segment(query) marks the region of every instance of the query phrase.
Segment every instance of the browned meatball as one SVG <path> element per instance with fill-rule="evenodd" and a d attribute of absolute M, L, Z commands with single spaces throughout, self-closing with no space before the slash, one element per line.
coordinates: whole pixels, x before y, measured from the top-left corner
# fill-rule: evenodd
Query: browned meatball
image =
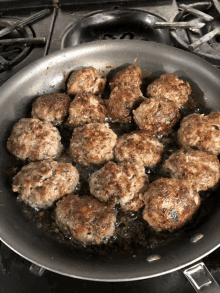
<path fill-rule="evenodd" d="M 11 153 L 22 160 L 29 159 L 32 161 L 48 159 L 55 158 L 59 157 L 62 151 L 63 147 L 61 143 L 61 137 L 58 130 L 51 123 L 47 122 L 43 122 L 37 119 L 31 118 L 29 119 L 23 118 L 16 123 L 13 127 L 12 132 L 7 142 L 7 147 L 10 153 Z"/>
<path fill-rule="evenodd" d="M 105 121 L 106 113 L 106 109 L 104 101 L 100 97 L 96 96 L 91 93 L 83 92 L 79 92 L 75 97 L 71 103 L 69 109 L 69 116 L 67 121 L 67 125 L 71 127 L 76 127 L 81 126 L 87 123 L 97 122 L 101 123 Z"/>
<path fill-rule="evenodd" d="M 121 87 L 116 86 L 112 91 L 110 95 L 110 97 L 108 101 L 108 116 L 114 120 L 120 122 L 126 122 L 131 120 L 131 114 L 132 110 L 145 100 L 140 89 L 136 87 L 131 88 L 127 88 Z"/>
<path fill-rule="evenodd" d="M 198 150 L 188 148 L 186 149 L 182 149 L 175 153 L 170 156 L 165 162 L 163 166 L 164 169 L 171 174 L 172 177 L 176 178 L 185 179 L 192 183 L 193 187 L 197 189 L 197 191 L 204 190 L 204 191 L 215 186 L 218 183 L 220 174 L 220 167 L 219 162 L 217 156 Z"/>
<path fill-rule="evenodd" d="M 129 161 L 137 163 L 143 165 L 147 167 L 155 167 L 157 163 L 159 163 L 161 159 L 161 156 L 163 152 L 163 146 L 158 140 L 158 139 L 150 135 L 149 135 L 148 131 L 141 130 L 139 131 L 135 131 L 128 134 L 125 134 L 118 138 L 114 151 L 115 157 L 117 161 Z"/>
<path fill-rule="evenodd" d="M 67 88 L 68 94 L 75 95 L 79 92 L 82 91 L 90 92 L 94 94 L 101 94 L 104 89 L 106 83 L 106 79 L 101 76 L 97 70 L 98 69 L 92 68 L 82 68 L 73 72 L 70 76 L 67 84 Z"/>
<path fill-rule="evenodd" d="M 22 168 L 13 179 L 13 191 L 19 193 L 19 199 L 25 202 L 31 206 L 35 208 L 47 208 L 53 205 L 54 202 L 62 197 L 66 194 L 72 193 L 79 180 L 79 174 L 76 168 L 72 164 L 68 163 L 64 163 L 53 161 L 41 161 L 39 162 L 32 162 L 27 165 L 23 166 Z"/>
<path fill-rule="evenodd" d="M 192 219 L 192 217 L 198 209 L 201 202 L 199 194 L 191 186 L 186 180 L 170 178 L 161 178 L 149 184 L 149 189 L 145 193 L 143 198 L 146 205 L 143 212 L 143 217 L 148 223 L 152 228 L 158 231 L 164 230 L 168 230 L 172 231 L 181 227 L 185 224 Z"/>
<path fill-rule="evenodd" d="M 163 75 L 162 75 L 148 86 L 146 94 L 150 97 L 163 98 L 173 101 L 176 105 L 178 107 L 182 106 L 186 104 L 188 100 L 188 96 L 190 95 L 192 91 L 190 86 L 188 82 L 180 79 L 178 79 L 177 75 L 171 73 L 167 73 Z"/>
<path fill-rule="evenodd" d="M 72 138 L 70 142 L 70 154 L 74 161 L 82 165 L 87 166 L 93 164 L 99 164 L 107 162 L 113 158 L 113 149 L 116 143 L 117 135 L 109 128 L 109 124 L 107 123 L 102 124 L 98 123 L 91 123 L 85 125 L 82 127 L 75 128 L 73 132 Z"/>
<path fill-rule="evenodd" d="M 55 210 L 55 219 L 58 226 L 63 233 L 84 244 L 101 244 L 111 236 L 112 236 L 115 230 L 114 225 L 116 221 L 116 214 L 114 210 L 108 206 L 102 203 L 95 199 L 88 196 L 84 196 L 80 197 L 72 194 L 64 198 L 57 203 L 57 207 Z"/>
<path fill-rule="evenodd" d="M 149 133 L 157 135 L 164 135 L 168 134 L 172 131 L 172 127 L 176 124 L 180 117 L 179 110 L 175 103 L 169 100 L 162 98 L 151 98 L 145 100 L 137 109 L 133 111 L 134 119 L 136 123 L 139 127 L 141 129 L 147 130 Z"/>
<path fill-rule="evenodd" d="M 130 87 L 136 87 L 140 88 L 142 83 L 142 72 L 140 68 L 136 65 L 132 64 L 125 67 L 121 70 L 117 72 L 110 82 L 109 84 L 111 89 L 113 89 L 117 86 Z"/>
<path fill-rule="evenodd" d="M 119 163 L 118 165 L 113 162 L 108 162 L 104 167 L 97 171 L 93 173 L 89 179 L 90 192 L 98 199 L 101 201 L 106 202 L 112 199 L 115 202 L 119 201 L 123 210 L 132 210 L 136 211 L 142 207 L 144 203 L 141 198 L 142 193 L 148 184 L 148 177 L 145 173 L 145 169 L 144 166 L 127 162 Z"/>
<path fill-rule="evenodd" d="M 180 144 L 184 147 L 194 147 L 201 150 L 217 155 L 220 153 L 220 112 L 212 112 L 206 116 L 203 114 L 192 114 L 184 118 L 181 122 L 180 128 L 178 131 L 178 139 Z"/>
<path fill-rule="evenodd" d="M 47 94 L 40 97 L 36 99 L 32 105 L 32 110 L 31 114 L 33 118 L 36 118 L 40 120 L 50 122 L 55 125 L 61 125 L 68 113 L 68 109 L 71 101 L 70 97 L 67 94 L 63 93 L 55 93 L 53 94 Z"/>

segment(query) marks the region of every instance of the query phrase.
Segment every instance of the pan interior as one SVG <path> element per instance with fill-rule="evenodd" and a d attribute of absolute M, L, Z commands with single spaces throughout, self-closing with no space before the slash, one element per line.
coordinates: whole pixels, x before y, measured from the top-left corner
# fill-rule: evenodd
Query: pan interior
<path fill-rule="evenodd" d="M 1 89 L 0 108 L 1 145 L 0 214 L 1 225 L 0 230 L 0 237 L 10 247 L 23 256 L 31 261 L 56 272 L 66 275 L 84 279 L 108 281 L 112 280 L 119 281 L 144 279 L 166 273 L 186 265 L 202 257 L 216 248 L 220 242 L 220 237 L 217 225 L 220 219 L 220 210 L 218 206 L 219 202 L 216 195 L 216 207 L 210 216 L 203 221 L 183 239 L 158 248 L 141 252 L 133 258 L 133 254 L 120 253 L 113 255 L 92 255 L 85 250 L 72 249 L 49 237 L 36 227 L 35 223 L 26 220 L 16 201 L 16 196 L 11 190 L 7 172 L 11 157 L 7 151 L 5 146 L 13 124 L 21 118 L 27 117 L 28 107 L 37 95 L 64 90 L 65 86 L 65 80 L 71 71 L 80 67 L 92 66 L 98 69 L 105 75 L 113 68 L 134 62 L 142 68 L 144 79 L 146 84 L 163 73 L 171 72 L 186 80 L 191 84 L 194 95 L 205 104 L 208 110 L 220 110 L 219 95 L 219 87 L 220 75 L 219 70 L 201 59 L 183 51 L 164 45 L 151 42 L 131 41 L 117 41 L 95 42 L 60 51 L 41 59 L 25 68 L 6 83 Z M 200 233 L 205 236 L 196 243 L 191 243 L 190 237 Z M 159 255 L 160 259 L 153 262 L 147 262 L 150 255 Z"/>

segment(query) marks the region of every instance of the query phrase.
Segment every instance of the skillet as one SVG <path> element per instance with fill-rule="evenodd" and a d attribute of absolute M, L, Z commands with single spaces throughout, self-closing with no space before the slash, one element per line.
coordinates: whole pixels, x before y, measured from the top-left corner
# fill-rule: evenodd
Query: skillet
<path fill-rule="evenodd" d="M 87 67 L 92 66 L 98 69 L 105 75 L 113 68 L 126 64 L 134 63 L 144 69 L 143 74 L 146 79 L 153 79 L 166 72 L 174 73 L 190 83 L 195 97 L 204 102 L 208 110 L 220 110 L 220 71 L 199 57 L 178 49 L 158 43 L 139 41 L 115 40 L 93 42 L 62 50 L 41 59 L 29 65 L 14 76 L 1 87 L 0 100 L 0 146 L 1 150 L 0 157 L 1 174 L 0 181 L 0 239 L 17 253 L 34 263 L 55 272 L 65 275 L 83 279 L 101 281 L 120 281 L 139 280 L 154 277 L 171 272 L 193 263 L 215 250 L 220 244 L 219 224 L 220 220 L 220 203 L 217 190 L 215 196 L 217 200 L 211 214 L 196 227 L 191 234 L 186 234 L 185 238 L 178 242 L 170 243 L 161 247 L 140 252 L 134 258 L 132 254 L 121 253 L 110 255 L 91 256 L 86 250 L 73 249 L 53 239 L 37 228 L 35 223 L 26 220 L 16 200 L 16 196 L 11 190 L 8 178 L 7 172 L 11 157 L 6 148 L 6 142 L 14 123 L 20 119 L 27 116 L 27 106 L 39 95 L 59 91 L 65 89 L 65 80 L 69 72 L 80 67 Z M 190 241 L 191 237 L 198 234 L 205 235 L 197 243 Z M 153 262 L 146 261 L 153 255 L 159 255 L 160 259 Z"/>

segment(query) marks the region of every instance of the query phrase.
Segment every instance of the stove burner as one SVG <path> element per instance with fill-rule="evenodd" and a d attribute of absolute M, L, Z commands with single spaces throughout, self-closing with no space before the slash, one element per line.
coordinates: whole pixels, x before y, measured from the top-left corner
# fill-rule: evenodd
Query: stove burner
<path fill-rule="evenodd" d="M 207 24 L 205 28 L 205 33 L 208 33 L 216 29 L 219 30 L 218 34 L 208 42 L 212 47 L 214 49 L 220 53 L 220 15 L 217 13 L 213 14 L 215 15 L 214 20 L 208 23 Z"/>
<path fill-rule="evenodd" d="M 117 9 L 111 10 L 100 11 L 89 15 L 85 17 L 79 22 L 75 25 L 70 27 L 66 32 L 62 40 L 61 46 L 62 50 L 64 48 L 73 46 L 87 42 L 100 40 L 113 39 L 129 39 L 150 41 L 154 41 L 159 43 L 163 43 L 168 45 L 172 45 L 169 35 L 169 29 L 164 30 L 155 30 L 153 26 L 155 22 L 161 21 L 165 21 L 165 19 L 146 11 L 134 9 Z"/>
<path fill-rule="evenodd" d="M 210 3 L 205 4 L 201 5 L 201 3 L 195 3 L 187 6 L 199 9 L 203 11 L 214 18 L 213 20 L 207 22 L 203 28 L 199 29 L 190 29 L 182 30 L 184 29 L 171 30 L 170 33 L 175 46 L 186 50 L 193 51 L 192 53 L 196 54 L 210 62 L 214 65 L 220 67 L 220 16 L 215 6 L 211 6 Z M 196 19 L 201 19 L 184 12 L 178 12 L 172 21 L 187 21 L 185 22 L 193 21 Z M 203 39 L 207 41 L 203 42 Z"/>
<path fill-rule="evenodd" d="M 29 53 L 31 49 L 31 46 L 28 46 L 24 44 L 20 44 L 16 44 L 8 45 L 0 44 L 0 72 L 2 72 L 8 69 L 9 68 L 14 66 L 23 60 Z M 33 37 L 33 33 L 31 29 L 27 26 L 26 26 L 22 28 L 18 28 L 0 39 L 10 39 L 25 38 L 29 38 Z M 1 30 L 14 24 L 17 22 L 17 19 L 13 19 L 1 18 L 0 21 L 0 30 Z"/>

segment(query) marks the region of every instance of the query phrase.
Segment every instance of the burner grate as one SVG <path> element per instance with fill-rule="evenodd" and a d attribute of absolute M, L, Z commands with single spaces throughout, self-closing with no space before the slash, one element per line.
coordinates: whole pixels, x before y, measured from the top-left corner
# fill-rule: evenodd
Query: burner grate
<path fill-rule="evenodd" d="M 210 20 L 208 21 L 203 18 L 191 14 L 190 11 L 186 11 L 182 10 L 176 14 L 173 20 L 174 22 L 179 21 L 192 22 L 190 21 L 200 20 L 205 21 L 205 26 L 199 29 L 178 29 L 170 31 L 171 37 L 175 46 L 189 51 L 205 59 L 210 62 L 214 65 L 220 67 L 220 16 L 216 6 L 209 2 L 205 3 L 194 3 L 186 6 L 190 8 L 195 8 L 199 10 L 205 12 L 206 16 L 210 16 Z"/>
<path fill-rule="evenodd" d="M 45 9 L 41 11 L 32 15 L 27 18 L 18 21 L 14 19 L 0 19 L 0 72 L 4 71 L 12 67 L 22 61 L 27 55 L 30 51 L 32 44 L 45 44 L 45 38 L 33 38 L 33 33 L 31 29 L 26 25 L 35 21 L 44 16 L 50 13 L 50 9 Z"/>
<path fill-rule="evenodd" d="M 23 60 L 29 53 L 31 49 L 31 46 L 27 46 L 26 44 L 8 44 L 10 45 L 1 44 L 1 39 L 0 41 L 0 72 L 2 72 L 14 66 Z M 3 38 L 7 40 L 11 39 L 24 38 L 29 38 L 33 37 L 33 33 L 31 29 L 27 26 L 23 27 L 25 28 L 18 28 L 5 36 Z M 16 23 L 18 21 L 15 19 L 11 19 L 3 18 L 1 19 L 0 20 L 0 30 L 1 30 L 10 26 Z"/>

